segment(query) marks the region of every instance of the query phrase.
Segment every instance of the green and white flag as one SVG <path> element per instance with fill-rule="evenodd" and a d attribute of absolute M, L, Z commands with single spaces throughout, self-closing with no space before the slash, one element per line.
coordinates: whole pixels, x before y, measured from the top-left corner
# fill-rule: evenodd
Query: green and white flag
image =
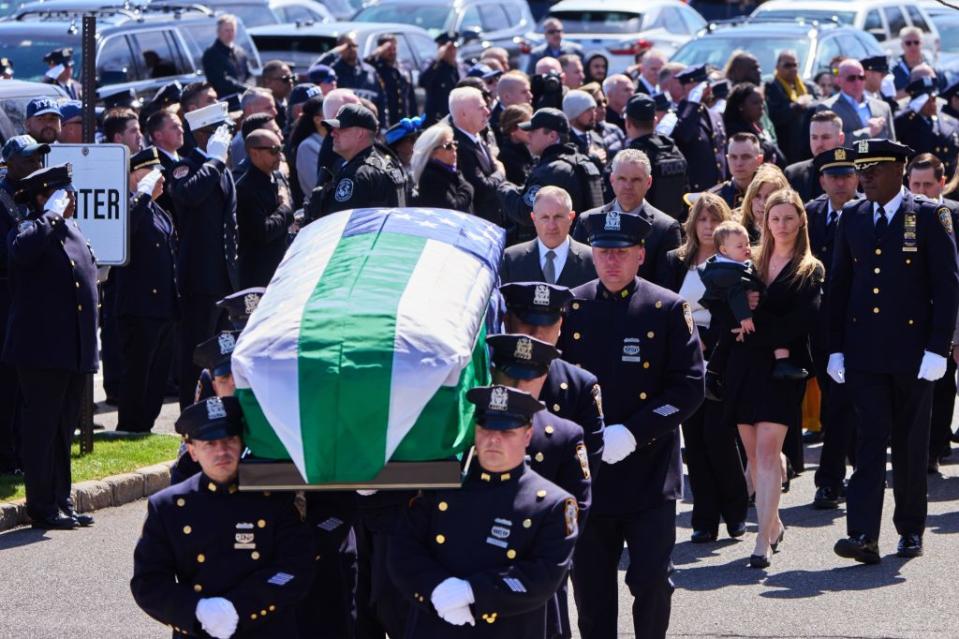
<path fill-rule="evenodd" d="M 352 209 L 325 217 L 300 230 L 238 341 L 232 357 L 233 375 L 248 424 L 246 444 L 257 457 L 292 460 L 308 484 L 360 482 L 372 480 L 389 460 L 420 461 L 446 458 L 463 450 L 471 443 L 473 406 L 465 398 L 466 390 L 489 382 L 484 322 L 504 245 L 504 231 L 478 217 L 441 209 Z"/>

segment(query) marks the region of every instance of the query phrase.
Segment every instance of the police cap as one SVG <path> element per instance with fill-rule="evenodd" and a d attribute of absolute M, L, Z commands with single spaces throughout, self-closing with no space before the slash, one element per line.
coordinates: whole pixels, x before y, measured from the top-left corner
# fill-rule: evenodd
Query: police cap
<path fill-rule="evenodd" d="M 541 282 L 513 282 L 500 287 L 500 292 L 506 304 L 507 311 L 515 315 L 524 323 L 539 326 L 549 326 L 559 321 L 566 306 L 574 297 L 569 288 Z"/>
<path fill-rule="evenodd" d="M 360 104 L 346 104 L 341 107 L 335 118 L 321 121 L 323 125 L 328 128 L 345 128 L 358 127 L 375 132 L 379 129 L 376 117 L 368 108 Z"/>
<path fill-rule="evenodd" d="M 857 157 L 856 151 L 851 148 L 841 147 L 837 147 L 833 149 L 825 151 L 815 156 L 813 160 L 813 165 L 817 173 L 829 175 L 845 175 L 855 173 L 855 161 Z"/>
<path fill-rule="evenodd" d="M 230 118 L 228 108 L 228 103 L 220 101 L 192 111 L 185 113 L 184 116 L 192 131 L 198 131 L 204 128 L 218 126 L 230 122 Z"/>
<path fill-rule="evenodd" d="M 135 92 L 132 88 L 128 88 L 106 94 L 101 94 L 104 106 L 107 110 L 115 108 L 127 108 L 138 109 L 142 106 L 142 102 L 137 96 Z"/>
<path fill-rule="evenodd" d="M 655 111 L 660 112 L 668 111 L 671 105 L 670 104 L 669 99 L 665 93 L 659 93 L 652 97 L 655 104 Z"/>
<path fill-rule="evenodd" d="M 153 97 L 150 103 L 163 108 L 170 105 L 179 103 L 181 100 L 183 87 L 179 81 L 174 81 L 161 87 Z"/>
<path fill-rule="evenodd" d="M 646 122 L 654 120 L 656 111 L 657 110 L 655 101 L 648 95 L 644 93 L 637 93 L 628 100 L 625 112 L 628 117 L 639 122 Z"/>
<path fill-rule="evenodd" d="M 149 146 L 134 154 L 130 159 L 130 171 L 132 172 L 139 169 L 148 168 L 161 165 L 158 149 L 153 146 Z"/>
<path fill-rule="evenodd" d="M 887 55 L 877 55 L 862 59 L 860 62 L 865 71 L 873 71 L 885 73 L 889 73 L 889 67 Z"/>
<path fill-rule="evenodd" d="M 570 129 L 569 120 L 561 110 L 549 107 L 545 107 L 536 111 L 529 121 L 519 124 L 518 128 L 525 131 L 533 130 L 543 128 L 561 133 L 569 134 Z"/>
<path fill-rule="evenodd" d="M 47 190 L 62 189 L 69 191 L 75 191 L 72 182 L 72 167 L 71 163 L 67 163 L 38 169 L 21 180 L 19 189 L 14 196 L 18 202 L 29 202 L 35 195 Z"/>
<path fill-rule="evenodd" d="M 910 82 L 906 87 L 906 92 L 913 98 L 926 94 L 934 97 L 938 95 L 938 85 L 935 78 L 931 77 L 922 77 Z"/>
<path fill-rule="evenodd" d="M 881 163 L 905 163 L 914 152 L 911 148 L 902 144 L 886 139 L 868 139 L 857 142 L 855 148 L 857 156 L 854 162 L 857 170 L 864 170 Z"/>
<path fill-rule="evenodd" d="M 218 307 L 226 310 L 230 321 L 236 329 L 240 329 L 244 326 L 257 307 L 262 297 L 266 290 L 264 287 L 251 287 L 231 294 L 220 300 L 216 304 Z"/>
<path fill-rule="evenodd" d="M 500 385 L 489 386 L 470 389 L 467 393 L 467 399 L 476 406 L 475 418 L 479 425 L 489 430 L 509 430 L 529 425 L 535 412 L 545 409 L 544 405 L 527 392 Z"/>
<path fill-rule="evenodd" d="M 699 83 L 707 80 L 708 74 L 705 63 L 700 65 L 690 66 L 675 74 L 675 78 L 682 84 Z"/>
<path fill-rule="evenodd" d="M 193 360 L 196 365 L 210 370 L 214 376 L 224 376 L 231 373 L 231 359 L 240 331 L 222 331 L 217 335 L 203 342 L 195 347 L 193 355 Z"/>
<path fill-rule="evenodd" d="M 43 61 L 50 65 L 55 65 L 62 64 L 66 66 L 72 64 L 73 49 L 68 47 L 63 48 L 54 49 L 43 56 Z"/>
<path fill-rule="evenodd" d="M 12 137 L 5 142 L 0 153 L 0 157 L 5 162 L 9 161 L 11 157 L 30 157 L 36 153 L 47 154 L 50 150 L 50 145 L 43 143 L 38 143 L 32 136 L 24 134 Z"/>
<path fill-rule="evenodd" d="M 211 397 L 201 400 L 185 409 L 175 423 L 175 430 L 187 440 L 212 441 L 242 434 L 243 424 L 243 415 L 238 398 L 230 396 L 224 397 Z"/>
<path fill-rule="evenodd" d="M 585 220 L 587 227 L 590 246 L 602 248 L 623 248 L 631 246 L 641 245 L 651 229 L 651 223 L 643 216 L 623 213 L 613 210 L 604 214 L 597 213 L 587 216 Z"/>
<path fill-rule="evenodd" d="M 718 99 L 727 99 L 730 92 L 730 83 L 727 79 L 722 79 L 711 84 L 712 94 L 713 98 Z"/>
<path fill-rule="evenodd" d="M 459 46 L 460 34 L 455 31 L 448 31 L 439 34 L 434 39 L 435 43 L 440 46 L 451 42 L 458 46 Z"/>
<path fill-rule="evenodd" d="M 489 336 L 486 340 L 491 352 L 491 358 L 495 368 L 516 380 L 525 380 L 537 378 L 546 375 L 551 362 L 560 356 L 560 351 L 550 343 L 522 334 L 498 334 Z"/>

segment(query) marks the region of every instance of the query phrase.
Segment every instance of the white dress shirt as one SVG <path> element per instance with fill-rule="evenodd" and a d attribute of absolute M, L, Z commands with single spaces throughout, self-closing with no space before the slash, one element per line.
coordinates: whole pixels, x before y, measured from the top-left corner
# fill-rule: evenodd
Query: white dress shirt
<path fill-rule="evenodd" d="M 904 187 L 901 187 L 899 192 L 888 202 L 883 205 L 883 208 L 887 222 L 891 223 L 892 220 L 895 214 L 901 206 L 903 198 L 906 192 Z M 874 225 L 878 220 L 879 215 L 878 211 L 880 204 L 873 201 L 873 217 Z"/>
<path fill-rule="evenodd" d="M 570 248 L 570 238 L 567 236 L 566 240 L 555 248 L 551 249 L 544 244 L 539 238 L 536 239 L 539 256 L 539 263 L 541 268 L 545 273 L 546 257 L 546 252 L 551 250 L 555 253 L 555 257 L 553 261 L 556 280 L 558 281 L 567 260 Z"/>

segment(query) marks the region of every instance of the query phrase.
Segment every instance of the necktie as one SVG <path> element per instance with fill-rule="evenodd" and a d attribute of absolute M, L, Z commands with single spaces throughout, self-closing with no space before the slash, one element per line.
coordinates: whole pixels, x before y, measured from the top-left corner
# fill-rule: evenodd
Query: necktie
<path fill-rule="evenodd" d="M 827 230 L 830 234 L 832 232 L 836 224 L 838 215 L 835 210 L 831 210 L 828 215 L 827 224 Z"/>
<path fill-rule="evenodd" d="M 877 209 L 878 217 L 875 223 L 875 229 L 874 227 L 875 237 L 877 240 L 881 238 L 888 226 L 888 221 L 886 217 L 885 212 L 882 206 Z"/>
<path fill-rule="evenodd" d="M 556 280 L 555 266 L 554 262 L 556 255 L 553 250 L 548 250 L 545 254 L 545 262 L 543 271 L 546 282 L 550 284 L 555 284 Z"/>

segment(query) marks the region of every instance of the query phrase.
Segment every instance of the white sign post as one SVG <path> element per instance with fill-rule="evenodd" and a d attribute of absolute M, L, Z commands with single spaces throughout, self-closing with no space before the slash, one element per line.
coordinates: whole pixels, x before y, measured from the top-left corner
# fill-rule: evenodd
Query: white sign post
<path fill-rule="evenodd" d="M 46 165 L 51 166 L 70 162 L 72 166 L 73 185 L 76 189 L 77 204 L 75 217 L 85 237 L 89 240 L 99 266 L 124 266 L 129 260 L 128 176 L 129 172 L 129 152 L 126 146 L 121 144 L 54 144 L 46 158 Z"/>

